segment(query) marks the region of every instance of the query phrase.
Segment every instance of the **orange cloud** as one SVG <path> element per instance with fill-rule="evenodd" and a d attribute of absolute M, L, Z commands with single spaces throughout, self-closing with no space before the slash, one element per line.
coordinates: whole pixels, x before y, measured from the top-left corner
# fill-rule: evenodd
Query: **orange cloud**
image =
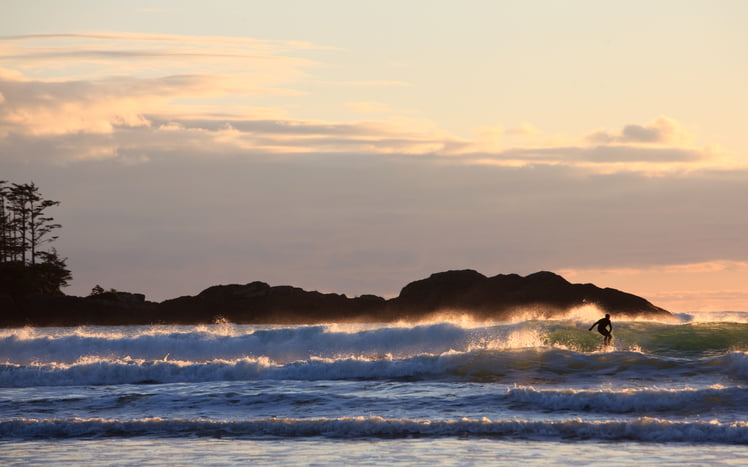
<path fill-rule="evenodd" d="M 507 130 L 500 126 L 476 128 L 476 140 L 461 147 L 460 153 L 464 162 L 473 164 L 512 167 L 543 165 L 559 165 L 573 167 L 592 173 L 604 173 L 635 172 L 656 176 L 673 173 L 685 173 L 706 169 L 741 168 L 741 164 L 727 156 L 716 144 L 698 147 L 691 144 L 692 137 L 685 131 L 680 123 L 668 117 L 659 117 L 646 125 L 628 124 L 619 132 L 598 131 L 581 139 L 545 135 L 530 124 L 524 123 L 518 128 Z"/>
<path fill-rule="evenodd" d="M 0 67 L 11 68 L 27 77 L 41 81 L 50 81 L 49 76 L 65 76 L 60 81 L 97 81 L 106 76 L 121 76 L 125 74 L 133 78 L 139 77 L 211 75 L 246 84 L 235 88 L 269 91 L 281 84 L 291 82 L 306 77 L 303 69 L 314 65 L 313 61 L 293 54 L 320 48 L 310 43 L 295 41 L 278 41 L 231 37 L 128 33 L 79 33 L 75 34 L 47 34 L 16 36 L 0 38 Z"/>
<path fill-rule="evenodd" d="M 620 132 L 612 132 L 604 130 L 600 130 L 588 136 L 587 139 L 594 143 L 613 144 L 684 144 L 690 142 L 691 138 L 677 121 L 664 116 L 661 116 L 646 125 L 633 124 L 625 125 Z"/>
<path fill-rule="evenodd" d="M 676 120 L 662 116 L 646 124 L 627 124 L 619 131 L 601 130 L 582 140 L 545 135 L 527 122 L 516 127 L 486 126 L 478 128 L 472 138 L 461 138 L 439 128 L 429 119 L 389 119 L 361 122 L 319 122 L 288 117 L 289 104 L 254 108 L 246 104 L 252 96 L 281 99 L 306 95 L 291 84 L 298 82 L 319 83 L 305 73 L 316 63 L 296 55 L 310 49 L 327 49 L 310 43 L 210 36 L 197 37 L 165 34 L 122 33 L 79 33 L 16 36 L 0 38 L 0 87 L 0 135 L 51 136 L 86 134 L 118 135 L 109 144 L 147 147 L 146 139 L 164 131 L 163 144 L 178 133 L 189 131 L 189 140 L 207 149 L 219 143 L 224 149 L 278 153 L 331 153 L 412 154 L 438 156 L 441 163 L 508 166 L 561 165 L 593 172 L 639 171 L 654 174 L 721 166 L 729 163 L 712 148 L 699 148 L 689 145 L 691 138 Z M 343 105 L 354 112 L 391 113 L 395 110 L 380 102 L 355 100 Z M 352 87 L 410 86 L 406 82 L 391 80 L 359 80 L 334 83 Z M 216 123 L 233 127 L 236 133 L 230 136 L 216 129 Z M 121 154 L 117 151 L 80 151 L 85 154 Z M 52 72 L 65 78 L 43 78 Z M 174 146 L 179 148 L 184 140 L 174 140 Z M 273 118 L 283 124 L 267 124 Z"/>

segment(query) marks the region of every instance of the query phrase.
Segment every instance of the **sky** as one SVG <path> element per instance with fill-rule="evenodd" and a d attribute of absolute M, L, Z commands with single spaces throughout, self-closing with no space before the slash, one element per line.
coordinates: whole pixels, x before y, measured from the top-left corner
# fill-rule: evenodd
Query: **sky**
<path fill-rule="evenodd" d="M 211 285 L 260 281 L 326 292 L 396 296 L 406 283 L 449 269 L 474 269 L 486 275 L 553 271 L 572 281 L 633 292 L 670 311 L 748 310 L 748 118 L 748 2 L 737 0 L 394 1 L 95 1 L 3 0 L 0 21 L 0 180 L 36 183 L 45 197 L 62 203 L 48 212 L 62 225 L 55 246 L 74 274 L 67 294 L 87 295 L 95 285 L 144 294 L 153 301 L 198 293 Z"/>

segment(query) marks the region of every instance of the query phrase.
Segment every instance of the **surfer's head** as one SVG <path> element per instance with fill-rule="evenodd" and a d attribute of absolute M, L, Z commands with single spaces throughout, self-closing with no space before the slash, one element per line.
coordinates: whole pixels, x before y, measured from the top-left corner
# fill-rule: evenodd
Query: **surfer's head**
<path fill-rule="evenodd" d="M 606 318 L 610 319 L 608 318 L 610 318 L 610 314 L 606 314 L 605 317 Z"/>

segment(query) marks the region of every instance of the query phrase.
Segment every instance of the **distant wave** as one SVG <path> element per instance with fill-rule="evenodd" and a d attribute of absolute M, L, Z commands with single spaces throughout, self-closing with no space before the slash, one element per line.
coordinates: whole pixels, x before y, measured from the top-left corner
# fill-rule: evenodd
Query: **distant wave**
<path fill-rule="evenodd" d="M 87 438 L 179 437 L 188 436 L 226 438 L 261 438 L 272 437 L 295 438 L 319 437 L 344 439 L 433 437 L 493 437 L 507 439 L 545 440 L 550 439 L 612 441 L 671 442 L 738 444 L 748 444 L 748 422 L 725 423 L 696 421 L 670 421 L 654 418 L 642 418 L 626 421 L 583 421 L 579 419 L 556 421 L 494 420 L 485 418 L 438 421 L 431 420 L 393 419 L 377 417 L 347 417 L 343 418 L 295 419 L 271 419 L 236 421 L 215 421 L 155 418 L 132 420 L 82 419 L 15 419 L 0 422 L 0 439 L 9 440 Z"/>
<path fill-rule="evenodd" d="M 644 415 L 656 414 L 670 418 L 705 416 L 723 421 L 746 418 L 748 414 L 748 389 L 744 386 L 714 386 L 702 388 L 665 389 L 656 387 L 588 390 L 559 389 L 540 389 L 530 386 L 509 386 L 478 394 L 453 394 L 448 397 L 426 393 L 419 394 L 410 404 L 411 408 L 438 407 L 440 414 L 464 412 L 469 407 L 487 407 L 504 412 L 534 412 L 559 414 Z M 80 410 L 93 403 L 99 411 L 106 407 L 113 411 L 127 406 L 130 413 L 158 415 L 187 412 L 197 406 L 211 409 L 229 406 L 236 408 L 236 417 L 249 411 L 272 413 L 281 406 L 290 407 L 301 406 L 312 402 L 320 413 L 337 414 L 341 411 L 358 412 L 362 406 L 372 411 L 388 410 L 392 402 L 391 396 L 372 392 L 340 394 L 332 394 L 323 386 L 319 389 L 312 385 L 302 393 L 292 390 L 286 391 L 280 386 L 271 393 L 254 388 L 243 392 L 235 385 L 229 390 L 220 390 L 207 394 L 183 394 L 175 399 L 173 390 L 164 389 L 152 391 L 147 388 L 137 389 L 135 394 L 124 397 L 119 393 L 98 392 L 95 403 L 87 401 L 85 396 L 64 391 L 52 396 L 49 391 L 27 399 L 13 401 L 0 399 L 0 413 L 5 413 L 8 417 Z"/>
<path fill-rule="evenodd" d="M 323 380 L 360 379 L 455 380 L 509 382 L 527 384 L 537 380 L 564 382 L 613 378 L 630 378 L 654 382 L 669 378 L 688 378 L 701 375 L 713 375 L 724 376 L 744 381 L 748 380 L 748 353 L 734 352 L 725 355 L 688 360 L 652 356 L 636 352 L 602 352 L 589 354 L 560 349 L 531 349 L 521 350 L 484 350 L 465 352 L 449 352 L 438 355 L 419 355 L 401 359 L 385 356 L 375 358 L 365 357 L 321 358 L 315 357 L 283 364 L 275 363 L 265 357 L 205 362 L 151 361 L 129 359 L 111 360 L 93 358 L 70 364 L 0 364 L 0 387 L 61 386 L 255 380 Z"/>
<path fill-rule="evenodd" d="M 539 390 L 532 388 L 516 388 L 509 390 L 505 396 L 505 402 L 515 409 L 527 408 L 536 410 L 559 411 L 574 411 L 625 414 L 633 413 L 666 412 L 682 415 L 691 414 L 702 414 L 720 408 L 728 408 L 733 412 L 748 411 L 748 390 L 744 387 L 713 387 L 704 389 L 667 389 L 647 388 L 643 389 L 605 390 L 586 391 L 582 390 Z"/>

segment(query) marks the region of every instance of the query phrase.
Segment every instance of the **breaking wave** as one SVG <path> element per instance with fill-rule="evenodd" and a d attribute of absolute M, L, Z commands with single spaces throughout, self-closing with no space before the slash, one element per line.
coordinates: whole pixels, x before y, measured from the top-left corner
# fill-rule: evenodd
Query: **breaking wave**
<path fill-rule="evenodd" d="M 50 386 L 257 380 L 389 379 L 495 381 L 531 384 L 534 379 L 572 382 L 574 378 L 633 377 L 651 381 L 719 373 L 744 382 L 748 378 L 748 324 L 731 322 L 673 324 L 635 321 L 616 323 L 614 347 L 601 350 L 599 334 L 587 331 L 588 324 L 569 321 L 527 321 L 466 327 L 450 323 L 409 326 L 310 326 L 264 327 L 220 325 L 197 328 L 160 327 L 122 328 L 65 328 L 4 331 L 0 345 L 0 387 Z"/>

